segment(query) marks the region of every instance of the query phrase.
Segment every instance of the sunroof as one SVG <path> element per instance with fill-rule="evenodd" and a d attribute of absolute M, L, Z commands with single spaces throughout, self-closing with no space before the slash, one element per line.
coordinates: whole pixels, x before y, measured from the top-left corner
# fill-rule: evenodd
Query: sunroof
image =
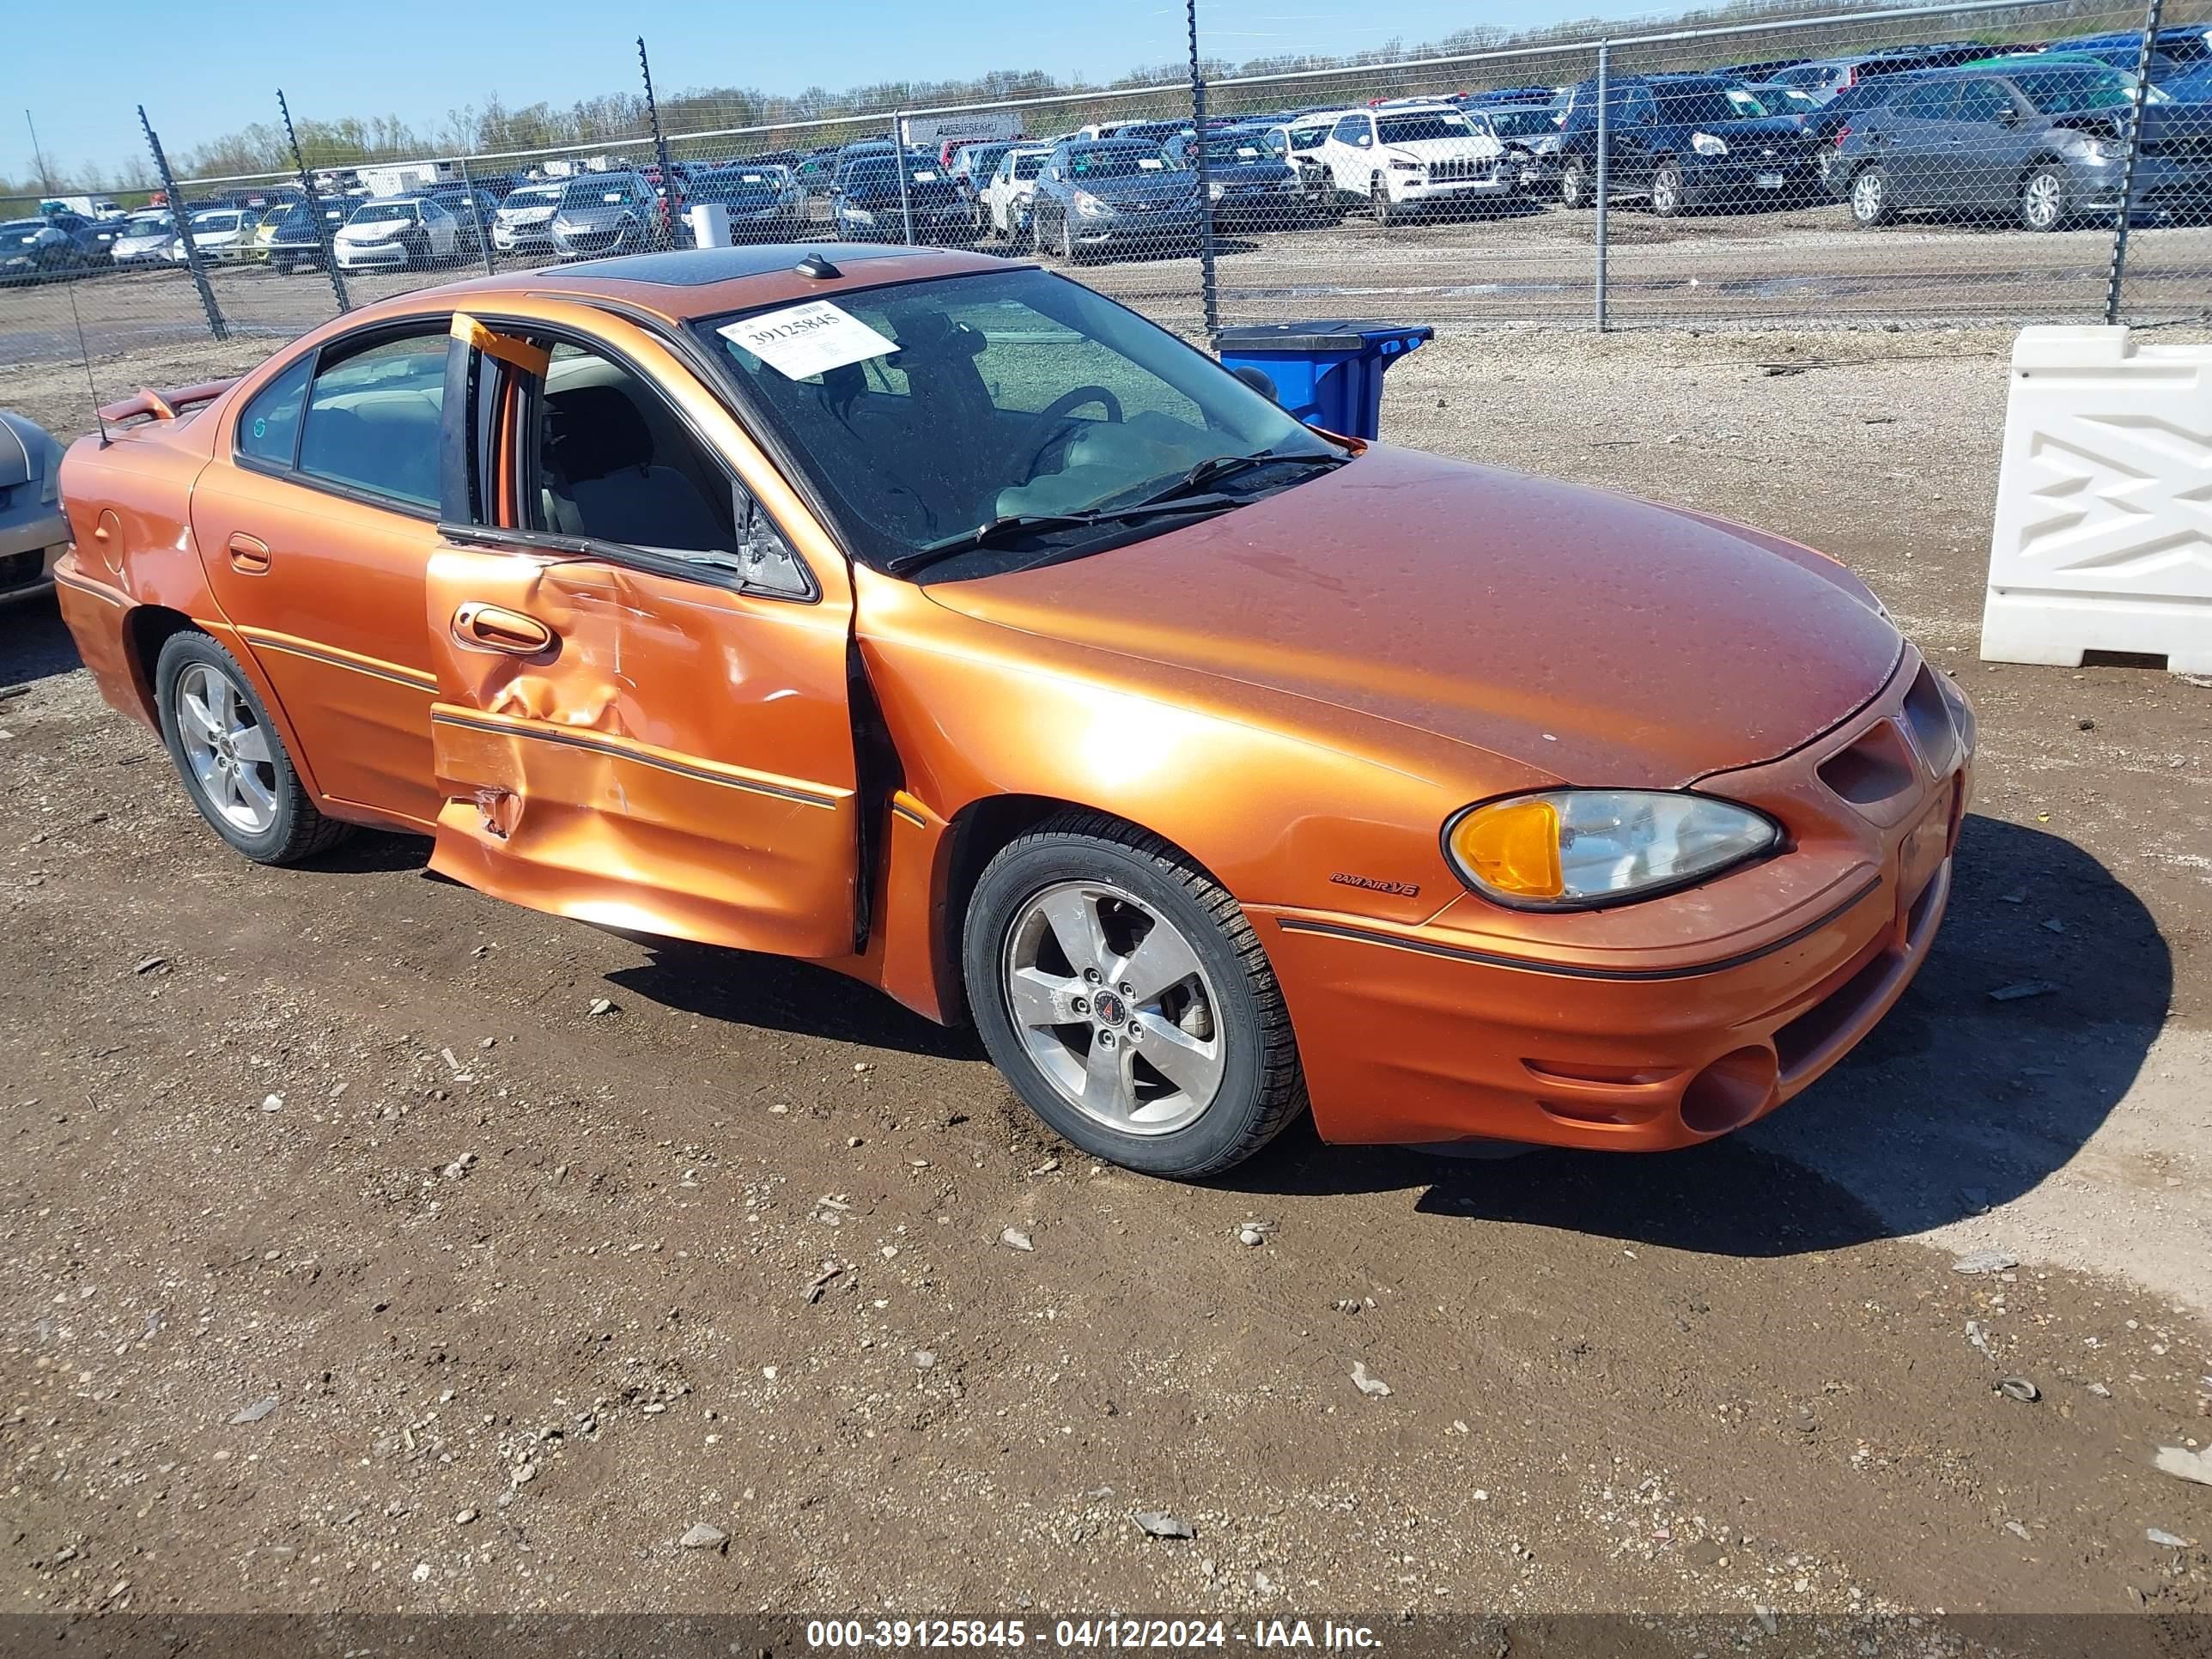
<path fill-rule="evenodd" d="M 794 268 L 809 252 L 820 252 L 837 264 L 909 254 L 918 250 L 901 246 L 828 242 L 765 244 L 727 248 L 699 248 L 623 256 L 582 262 L 559 268 L 562 274 L 677 286 L 702 286 Z"/>

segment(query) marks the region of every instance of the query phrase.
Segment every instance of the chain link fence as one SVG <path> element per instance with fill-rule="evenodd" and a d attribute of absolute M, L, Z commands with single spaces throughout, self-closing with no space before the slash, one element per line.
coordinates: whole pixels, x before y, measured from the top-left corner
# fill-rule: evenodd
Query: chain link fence
<path fill-rule="evenodd" d="M 173 179 L 163 196 L 67 190 L 0 205 L 0 368 L 234 340 L 246 358 L 349 307 L 455 277 L 717 240 L 938 242 L 1048 260 L 1193 337 L 1227 325 L 1347 315 L 1468 328 L 2205 319 L 2212 315 L 2212 3 L 2117 6 L 2097 0 L 1973 0 L 1973 3 L 1880 9 L 1245 76 L 1192 74 L 1187 81 L 1073 92 L 1018 82 L 991 100 L 844 114 L 768 110 L 702 94 L 611 96 L 562 113 L 557 143 L 545 108 L 475 111 L 469 153 L 404 156 L 348 122 L 253 129 L 288 167 Z M 143 136 L 160 176 L 167 171 L 150 125 Z"/>

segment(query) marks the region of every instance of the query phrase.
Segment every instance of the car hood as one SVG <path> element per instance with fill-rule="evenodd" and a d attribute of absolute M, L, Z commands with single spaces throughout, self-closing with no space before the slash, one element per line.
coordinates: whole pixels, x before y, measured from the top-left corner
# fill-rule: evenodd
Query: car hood
<path fill-rule="evenodd" d="M 1287 162 L 1274 158 L 1256 161 L 1208 161 L 1207 170 L 1210 181 L 1232 184 L 1276 184 L 1296 181 L 1296 170 Z"/>
<path fill-rule="evenodd" d="M 1744 118 L 1693 129 L 1711 131 L 1729 143 L 1732 154 L 1760 143 L 1771 143 L 1778 148 L 1793 149 L 1804 148 L 1806 137 L 1801 118 L 1792 116 Z"/>
<path fill-rule="evenodd" d="M 359 224 L 347 224 L 336 233 L 337 240 L 357 243 L 382 241 L 400 234 L 416 222 L 410 221 L 390 220 Z"/>
<path fill-rule="evenodd" d="M 1141 203 L 1175 203 L 1190 199 L 1195 192 L 1195 173 L 1164 170 L 1156 173 L 1142 173 L 1121 178 L 1071 180 L 1073 187 L 1112 204 Z"/>
<path fill-rule="evenodd" d="M 1382 145 L 1382 154 L 1429 163 L 1447 160 L 1489 159 L 1501 155 L 1504 148 L 1498 139 L 1480 134 L 1471 137 L 1454 137 Z"/>
<path fill-rule="evenodd" d="M 1856 579 L 1829 559 L 1778 538 L 1690 514 L 1520 473 L 1378 446 L 1352 464 L 1193 526 L 1054 565 L 927 587 L 935 603 L 979 620 L 1137 659 L 1192 670 L 1463 742 L 1577 784 L 1666 787 L 1786 754 L 1847 717 L 1880 690 L 1900 659 L 1902 640 Z"/>

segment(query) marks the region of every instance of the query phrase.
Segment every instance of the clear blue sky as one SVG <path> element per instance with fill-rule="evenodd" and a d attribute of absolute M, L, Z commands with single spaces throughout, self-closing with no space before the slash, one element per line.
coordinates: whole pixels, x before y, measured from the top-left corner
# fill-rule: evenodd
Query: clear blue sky
<path fill-rule="evenodd" d="M 576 100 L 635 87 L 633 38 L 645 33 L 661 89 L 726 84 L 786 91 L 1036 68 L 1062 80 L 1079 73 L 1092 83 L 1182 55 L 1184 20 L 1180 0 L 1115 0 L 1073 6 L 1035 0 L 793 0 L 787 5 L 683 0 L 622 5 L 564 0 L 218 0 L 199 6 L 135 0 L 24 0 L 0 64 L 0 173 L 21 179 L 33 174 L 27 109 L 51 167 L 61 173 L 112 166 L 141 151 L 134 108 L 140 101 L 173 153 L 275 114 L 274 88 L 283 86 L 296 117 L 393 114 L 423 130 L 495 90 L 511 106 Z M 1301 51 L 1340 53 L 1421 41 L 1468 27 L 1522 27 L 1567 15 L 1640 16 L 1668 9 L 1662 0 L 1577 0 L 1567 6 L 1512 0 L 1473 4 L 1402 0 L 1368 6 L 1336 0 L 1199 0 L 1203 51 L 1231 60 Z"/>

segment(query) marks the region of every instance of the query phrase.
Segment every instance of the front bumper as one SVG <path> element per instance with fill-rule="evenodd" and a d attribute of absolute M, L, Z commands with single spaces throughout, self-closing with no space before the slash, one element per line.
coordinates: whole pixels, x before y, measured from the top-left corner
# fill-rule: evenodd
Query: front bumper
<path fill-rule="evenodd" d="M 409 262 L 409 250 L 400 240 L 369 244 L 337 244 L 336 251 L 337 260 L 342 270 L 403 269 Z"/>
<path fill-rule="evenodd" d="M 1407 174 L 1392 181 L 1389 186 L 1394 202 L 1410 206 L 1464 200 L 1496 200 L 1512 195 L 1517 182 L 1501 163 L 1498 168 L 1484 176 L 1464 179 L 1414 179 Z"/>
<path fill-rule="evenodd" d="M 1200 234 L 1200 216 L 1194 207 L 1159 212 L 1118 211 L 1109 217 L 1094 219 L 1071 213 L 1067 221 L 1077 245 L 1085 248 L 1178 246 L 1194 241 Z"/>
<path fill-rule="evenodd" d="M 1950 893 L 1951 862 L 1969 793 L 1972 721 L 1953 717 L 1918 654 L 1910 650 L 1884 693 L 1842 727 L 1779 762 L 1705 781 L 1701 788 L 1774 810 L 1800 838 L 1791 851 L 1681 895 L 1577 918 L 1541 955 L 1480 900 L 1459 900 L 1422 926 L 1249 906 L 1285 992 L 1322 1137 L 1333 1141 L 1419 1144 L 1481 1138 L 1611 1150 L 1662 1150 L 1701 1142 L 1752 1121 L 1808 1087 L 1862 1039 L 1895 1003 L 1924 962 Z M 1894 766 L 1895 792 L 1873 799 L 1856 764 L 1866 754 Z M 1692 947 L 1680 944 L 1723 910 L 1741 920 Z M 1824 769 L 1868 799 L 1854 807 L 1822 781 Z"/>
<path fill-rule="evenodd" d="M 495 222 L 491 233 L 494 247 L 501 253 L 547 249 L 553 246 L 550 228 L 544 224 L 518 227 L 503 225 Z"/>
<path fill-rule="evenodd" d="M 1783 200 L 1821 192 L 1824 187 L 1814 157 L 1808 152 L 1771 157 L 1735 156 L 1686 159 L 1682 170 L 1687 205 L 1738 205 Z"/>

